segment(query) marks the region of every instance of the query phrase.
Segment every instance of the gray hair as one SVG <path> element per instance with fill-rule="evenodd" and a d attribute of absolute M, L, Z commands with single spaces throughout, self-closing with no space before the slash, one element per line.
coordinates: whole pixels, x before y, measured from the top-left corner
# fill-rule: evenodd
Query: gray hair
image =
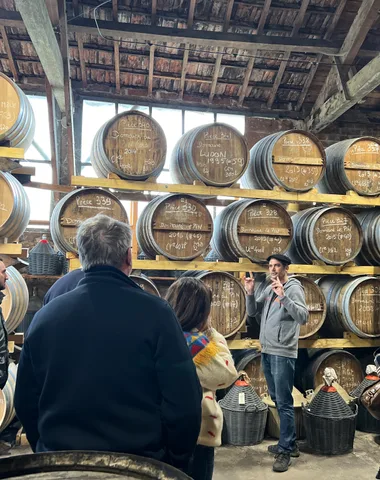
<path fill-rule="evenodd" d="M 79 257 L 84 272 L 93 266 L 102 265 L 112 266 L 120 269 L 127 255 L 127 250 L 131 247 L 132 235 L 131 227 L 127 224 L 114 219 L 102 214 L 99 214 L 84 221 L 77 230 L 77 242 Z"/>

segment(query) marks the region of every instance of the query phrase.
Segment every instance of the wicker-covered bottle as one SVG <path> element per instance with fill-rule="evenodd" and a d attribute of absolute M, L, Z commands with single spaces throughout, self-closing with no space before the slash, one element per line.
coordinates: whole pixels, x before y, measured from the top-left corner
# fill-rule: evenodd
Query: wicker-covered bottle
<path fill-rule="evenodd" d="M 303 411 L 307 442 L 311 450 L 316 453 L 327 455 L 336 455 L 350 452 L 353 447 L 355 432 L 357 413 L 357 405 L 349 406 L 344 400 L 333 385 L 337 378 L 335 370 L 331 368 L 326 368 L 323 376 L 325 384 L 313 398 L 311 402 L 305 406 Z"/>
<path fill-rule="evenodd" d="M 49 244 L 46 235 L 42 235 L 42 238 L 37 244 L 30 252 L 28 258 L 29 262 L 28 273 L 34 275 L 56 275 L 61 273 L 62 269 L 62 264 L 57 254 L 54 250 Z"/>
<path fill-rule="evenodd" d="M 223 436 L 223 442 L 227 444 L 240 446 L 253 445 L 263 442 L 267 418 L 268 407 L 259 397 L 251 385 L 247 376 L 243 374 L 226 395 L 219 403 L 223 412 L 224 421 Z"/>
<path fill-rule="evenodd" d="M 377 374 L 375 365 L 367 365 L 366 371 L 366 375 L 362 382 L 349 394 L 355 398 L 358 406 L 357 429 L 364 432 L 371 433 L 380 433 L 380 420 L 378 420 L 370 414 L 366 408 L 362 404 L 360 400 L 362 394 L 367 388 L 372 386 L 380 380 L 379 376 Z"/>

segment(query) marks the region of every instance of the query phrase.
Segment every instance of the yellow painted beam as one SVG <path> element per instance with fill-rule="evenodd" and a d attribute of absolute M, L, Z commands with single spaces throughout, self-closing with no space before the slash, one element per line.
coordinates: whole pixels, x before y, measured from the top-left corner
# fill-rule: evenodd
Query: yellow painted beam
<path fill-rule="evenodd" d="M 24 159 L 25 150 L 22 148 L 5 147 L 1 146 L 0 149 L 0 157 L 10 158 L 17 159 Z"/>
<path fill-rule="evenodd" d="M 347 338 L 332 338 L 309 339 L 299 340 L 299 348 L 321 349 L 324 348 L 336 348 L 341 349 L 352 348 L 375 347 L 380 347 L 380 338 L 372 339 L 363 339 L 355 336 L 351 336 Z M 253 348 L 261 350 L 261 346 L 259 340 L 255 339 L 243 339 L 239 340 L 226 340 L 230 349 L 244 349 Z"/>
<path fill-rule="evenodd" d="M 14 353 L 14 349 L 15 343 L 14 341 L 8 341 L 8 352 L 10 353 Z"/>
<path fill-rule="evenodd" d="M 300 202 L 311 202 L 331 204 L 353 205 L 364 206 L 380 206 L 380 197 L 368 197 L 360 196 L 352 192 L 345 195 L 320 194 L 313 190 L 304 193 L 288 192 L 277 189 L 269 190 L 255 190 L 235 188 L 221 188 L 197 185 L 164 184 L 133 181 L 128 181 L 120 179 L 90 178 L 79 176 L 73 176 L 71 179 L 71 184 L 77 186 L 110 188 L 120 190 L 159 192 L 198 195 L 203 195 L 224 196 L 238 198 L 264 199 L 277 201 Z"/>
<path fill-rule="evenodd" d="M 9 243 L 5 244 L 0 244 L 0 255 L 11 255 L 9 256 L 16 255 L 21 255 L 22 253 L 22 244 L 20 243 Z"/>
<path fill-rule="evenodd" d="M 189 261 L 153 260 L 135 260 L 133 262 L 133 268 L 141 270 L 174 270 L 178 271 L 195 270 L 199 271 L 206 270 L 224 272 L 222 271 L 235 272 L 245 272 L 251 271 L 255 273 L 267 272 L 267 266 L 253 263 L 246 259 L 240 262 L 207 262 L 200 260 Z M 322 275 L 327 274 L 364 275 L 380 275 L 380 267 L 366 266 L 352 266 L 346 267 L 318 265 L 294 265 L 289 266 L 289 272 L 296 274 L 313 274 Z M 80 268 L 80 263 L 78 258 L 73 255 L 69 257 L 70 266 L 70 270 Z"/>

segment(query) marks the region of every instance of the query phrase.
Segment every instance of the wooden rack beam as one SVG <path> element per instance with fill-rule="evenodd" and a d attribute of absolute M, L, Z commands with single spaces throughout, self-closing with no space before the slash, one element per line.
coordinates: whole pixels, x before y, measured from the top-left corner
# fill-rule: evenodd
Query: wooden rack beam
<path fill-rule="evenodd" d="M 206 195 L 242 198 L 262 199 L 278 201 L 314 203 L 323 203 L 341 205 L 350 205 L 376 207 L 380 206 L 380 197 L 365 197 L 357 195 L 353 192 L 349 192 L 345 195 L 329 194 L 323 194 L 317 193 L 314 189 L 308 192 L 303 193 L 283 191 L 279 189 L 267 190 L 258 190 L 235 188 L 225 188 L 211 187 L 204 185 L 192 185 L 149 183 L 145 182 L 129 181 L 117 179 L 90 178 L 79 176 L 73 176 L 71 180 L 71 185 L 77 186 L 111 188 L 117 190 L 175 193 L 195 195 Z"/>

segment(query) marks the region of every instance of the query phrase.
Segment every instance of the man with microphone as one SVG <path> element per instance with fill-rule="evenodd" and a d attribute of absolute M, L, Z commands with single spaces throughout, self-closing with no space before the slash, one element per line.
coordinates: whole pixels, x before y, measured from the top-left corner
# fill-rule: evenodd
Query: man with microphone
<path fill-rule="evenodd" d="M 260 335 L 262 366 L 268 387 L 269 393 L 277 408 L 280 419 L 280 437 L 277 445 L 272 445 L 268 447 L 269 452 L 275 455 L 273 470 L 277 472 L 287 471 L 291 461 L 291 457 L 299 457 L 299 451 L 296 442 L 295 423 L 292 392 L 294 384 L 295 365 L 298 354 L 298 339 L 301 325 L 306 324 L 308 317 L 308 310 L 306 306 L 304 290 L 300 282 L 296 279 L 288 276 L 288 271 L 291 261 L 286 255 L 274 254 L 268 257 L 271 284 L 266 287 L 262 294 L 257 298 L 255 294 L 255 282 L 251 272 L 245 280 L 247 311 L 249 317 L 257 317 L 260 321 Z"/>

